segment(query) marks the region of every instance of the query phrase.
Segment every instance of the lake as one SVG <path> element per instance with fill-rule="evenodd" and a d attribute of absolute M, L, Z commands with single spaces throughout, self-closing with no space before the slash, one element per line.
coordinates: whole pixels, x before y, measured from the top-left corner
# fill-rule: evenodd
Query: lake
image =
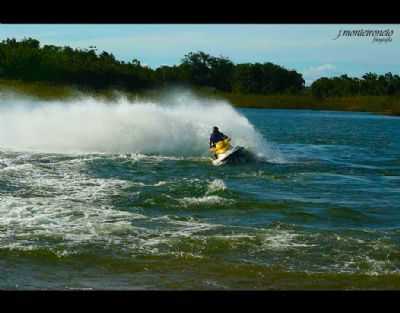
<path fill-rule="evenodd" d="M 205 126 L 208 117 L 201 117 L 207 107 L 195 112 L 158 113 L 152 110 L 152 117 L 166 114 L 163 120 L 153 120 L 147 115 L 136 112 L 131 119 L 120 118 L 118 123 L 104 121 L 97 116 L 96 133 L 111 123 L 114 127 L 95 139 L 81 131 L 68 141 L 69 125 L 75 129 L 86 123 L 75 123 L 75 115 L 64 112 L 58 123 L 48 123 L 54 112 L 46 111 L 46 118 L 34 120 L 42 113 L 30 108 L 25 115 L 17 110 L 8 113 L 8 121 L 14 117 L 13 147 L 4 127 L 0 151 L 0 288 L 15 289 L 72 289 L 79 288 L 112 289 L 400 289 L 400 118 L 361 113 L 296 110 L 242 109 L 226 109 L 225 119 L 214 120 Z M 212 167 L 207 153 L 208 133 L 217 122 L 221 130 L 242 145 L 257 143 L 254 153 L 260 157 L 257 162 L 232 166 Z M 131 146 L 121 136 L 113 135 L 106 145 L 110 150 L 102 150 L 103 139 L 119 127 L 130 129 L 131 124 L 139 125 L 143 121 L 144 134 L 135 127 L 129 134 L 136 145 Z M 64 145 L 55 147 L 50 139 L 52 131 L 64 127 L 64 131 L 56 136 Z M 25 128 L 17 128 L 15 121 L 23 119 Z M 38 145 L 24 147 L 24 140 Z M 159 133 L 165 133 L 166 138 L 157 137 Z M 188 122 L 179 127 L 181 119 Z M 78 151 L 66 150 L 75 147 Z"/>

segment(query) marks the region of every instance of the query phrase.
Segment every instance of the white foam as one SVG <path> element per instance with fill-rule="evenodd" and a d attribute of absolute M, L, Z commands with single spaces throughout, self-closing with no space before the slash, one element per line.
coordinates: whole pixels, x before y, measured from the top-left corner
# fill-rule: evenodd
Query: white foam
<path fill-rule="evenodd" d="M 291 231 L 287 230 L 273 229 L 269 229 L 263 233 L 256 236 L 261 240 L 261 244 L 256 248 L 257 251 L 272 250 L 285 250 L 293 248 L 316 246 L 313 244 L 298 240 L 300 235 Z"/>
<path fill-rule="evenodd" d="M 0 248 L 23 251 L 30 251 L 38 249 L 44 249 L 51 252 L 60 257 L 79 252 L 86 243 L 99 244 L 103 247 L 110 245 L 117 245 L 120 250 L 133 256 L 141 253 L 150 254 L 169 254 L 181 257 L 201 257 L 185 251 L 183 256 L 170 247 L 183 238 L 191 238 L 195 235 L 220 226 L 193 220 L 184 221 L 167 218 L 159 220 L 161 226 L 157 228 L 136 225 L 136 221 L 142 225 L 152 221 L 146 216 L 137 212 L 121 211 L 113 207 L 111 195 L 119 194 L 122 188 L 134 186 L 164 186 L 167 182 L 162 180 L 149 184 L 145 184 L 115 179 L 96 178 L 89 175 L 84 169 L 87 161 L 91 156 L 82 159 L 62 160 L 49 170 L 45 167 L 33 165 L 22 170 L 17 170 L 12 174 L 17 176 L 17 182 L 28 188 L 23 190 L 21 195 L 17 194 L 1 196 L 0 207 Z M 19 158 L 29 160 L 28 154 Z M 35 191 L 34 195 L 29 195 L 28 190 Z M 189 179 L 193 183 L 201 180 L 195 179 Z"/>
<path fill-rule="evenodd" d="M 35 247 L 35 238 L 49 237 L 53 240 L 59 239 L 60 243 L 67 244 L 71 242 L 75 244 L 88 241 L 98 241 L 117 240 L 123 234 L 129 233 L 136 234 L 138 228 L 131 225 L 131 221 L 139 219 L 147 219 L 144 215 L 136 213 L 117 210 L 112 207 L 110 201 L 110 195 L 118 194 L 121 187 L 129 186 L 131 182 L 115 179 L 105 179 L 90 177 L 81 171 L 83 163 L 71 160 L 60 162 L 50 173 L 40 167 L 30 166 L 16 172 L 18 184 L 24 186 L 21 196 L 17 194 L 1 196 L 0 207 L 0 247 L 4 248 L 26 250 Z M 34 190 L 34 194 L 30 195 L 28 190 Z"/>
<path fill-rule="evenodd" d="M 186 197 L 177 200 L 185 207 L 198 206 L 205 205 L 226 204 L 231 204 L 235 202 L 231 199 L 227 199 L 219 196 L 204 196 L 200 197 Z"/>
<path fill-rule="evenodd" d="M 220 191 L 226 190 L 227 188 L 223 180 L 219 179 L 214 179 L 209 183 L 207 193 L 205 194 L 208 194 Z"/>

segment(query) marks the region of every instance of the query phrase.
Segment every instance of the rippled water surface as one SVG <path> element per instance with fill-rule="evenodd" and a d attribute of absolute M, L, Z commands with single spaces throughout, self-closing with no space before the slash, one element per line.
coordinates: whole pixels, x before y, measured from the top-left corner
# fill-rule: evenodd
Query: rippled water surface
<path fill-rule="evenodd" d="M 187 289 L 313 289 L 352 288 L 391 289 L 400 287 L 400 122 L 399 118 L 357 113 L 243 109 L 239 111 L 269 143 L 271 151 L 281 157 L 237 166 L 213 167 L 205 155 L 126 153 L 53 153 L 1 146 L 0 153 L 0 288 L 22 288 Z"/>

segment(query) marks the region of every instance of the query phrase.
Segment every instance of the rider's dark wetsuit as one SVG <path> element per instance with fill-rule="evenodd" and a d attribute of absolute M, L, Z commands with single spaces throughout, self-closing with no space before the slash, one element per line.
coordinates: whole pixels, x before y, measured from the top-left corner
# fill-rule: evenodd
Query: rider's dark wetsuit
<path fill-rule="evenodd" d="M 210 139 L 210 148 L 215 146 L 216 143 L 227 138 L 229 138 L 221 132 L 217 131 L 215 131 L 211 134 Z"/>
<path fill-rule="evenodd" d="M 209 142 L 210 148 L 215 147 L 216 143 L 229 137 L 226 136 L 226 135 L 221 132 L 217 131 L 219 130 L 214 130 L 210 137 L 210 144 Z M 218 155 L 214 153 L 214 158 L 217 159 Z"/>

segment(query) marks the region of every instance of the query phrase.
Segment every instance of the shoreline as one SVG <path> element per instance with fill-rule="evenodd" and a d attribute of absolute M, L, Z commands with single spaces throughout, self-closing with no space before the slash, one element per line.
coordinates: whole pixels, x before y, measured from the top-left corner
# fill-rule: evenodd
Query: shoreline
<path fill-rule="evenodd" d="M 307 110 L 350 112 L 371 113 L 392 116 L 400 116 L 400 97 L 392 96 L 362 96 L 332 97 L 323 99 L 319 99 L 311 95 L 262 95 L 240 94 L 221 92 L 206 88 L 196 88 L 189 88 L 195 95 L 220 100 L 225 100 L 230 102 L 234 107 L 243 108 L 268 109 Z M 0 79 L 0 92 L 13 93 L 46 101 L 57 100 L 64 100 L 82 97 L 89 96 L 106 100 L 112 100 L 122 95 L 126 96 L 129 100 L 138 99 L 156 99 L 162 96 L 166 87 L 159 90 L 150 90 L 136 91 L 109 89 L 104 89 L 98 90 L 76 86 L 60 85 L 43 82 L 27 82 L 14 80 Z"/>
<path fill-rule="evenodd" d="M 301 109 L 306 110 L 349 112 L 371 113 L 392 116 L 400 116 L 400 97 L 386 96 L 362 96 L 340 97 L 335 97 L 323 99 L 318 99 L 309 95 L 253 95 L 223 94 L 222 98 L 226 99 L 236 107 L 249 108 L 280 109 L 297 110 Z"/>

